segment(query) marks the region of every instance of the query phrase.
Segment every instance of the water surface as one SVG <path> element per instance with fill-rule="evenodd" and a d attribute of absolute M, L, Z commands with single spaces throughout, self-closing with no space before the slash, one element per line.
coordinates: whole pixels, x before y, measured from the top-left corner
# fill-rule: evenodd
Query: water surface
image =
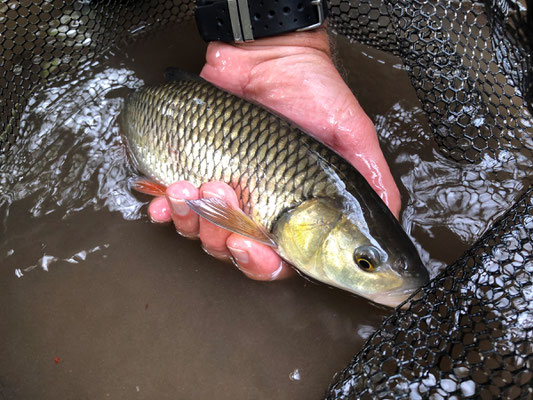
<path fill-rule="evenodd" d="M 0 394 L 13 399 L 87 398 L 140 399 L 212 398 L 295 399 L 320 398 L 336 372 L 343 368 L 390 311 L 348 294 L 298 278 L 274 283 L 253 282 L 229 265 L 203 254 L 199 243 L 180 238 L 169 225 L 152 225 L 146 216 L 147 198 L 130 192 L 128 183 L 136 174 L 128 161 L 116 121 L 127 90 L 163 81 L 163 70 L 170 65 L 200 72 L 206 47 L 193 31 L 165 31 L 104 55 L 99 61 L 85 67 L 74 80 L 52 83 L 33 95 L 21 120 L 22 135 L 0 173 L 0 319 L 3 327 L 0 348 Z M 361 46 L 350 46 L 341 38 L 337 50 L 348 82 L 375 123 L 385 152 L 404 199 L 402 222 L 433 274 L 462 254 L 522 189 L 524 177 L 500 160 L 487 159 L 479 166 L 461 166 L 440 156 L 405 71 L 397 59 Z M 506 179 L 498 184 L 502 173 Z"/>

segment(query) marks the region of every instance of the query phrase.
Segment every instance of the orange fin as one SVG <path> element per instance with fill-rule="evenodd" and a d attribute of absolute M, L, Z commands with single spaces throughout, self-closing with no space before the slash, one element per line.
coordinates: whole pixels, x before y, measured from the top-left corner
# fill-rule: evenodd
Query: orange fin
<path fill-rule="evenodd" d="M 156 196 L 165 196 L 166 188 L 165 186 L 155 182 L 144 179 L 140 179 L 134 182 L 133 187 L 136 191 L 149 195 Z"/>
<path fill-rule="evenodd" d="M 272 236 L 261 226 L 253 220 L 241 210 L 230 205 L 224 200 L 217 198 L 206 198 L 197 200 L 185 200 L 186 204 L 196 213 L 201 217 L 218 226 L 272 247 L 276 248 L 277 245 Z"/>

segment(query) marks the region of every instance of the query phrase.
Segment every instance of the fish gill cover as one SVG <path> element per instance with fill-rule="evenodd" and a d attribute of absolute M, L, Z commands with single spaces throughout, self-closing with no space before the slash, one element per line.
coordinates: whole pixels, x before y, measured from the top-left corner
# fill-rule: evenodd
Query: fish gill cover
<path fill-rule="evenodd" d="M 424 296 L 405 311 L 398 311 L 387 320 L 329 389 L 327 399 L 362 398 L 531 398 L 533 314 L 532 283 L 532 239 L 533 211 L 530 170 L 533 157 L 531 105 L 532 83 L 531 29 L 532 2 L 497 0 L 480 2 L 423 0 L 383 1 L 375 0 L 330 0 L 330 26 L 350 39 L 393 53 L 401 58 L 429 121 L 442 154 L 457 163 L 495 166 L 509 164 L 526 177 L 497 201 L 506 203 L 508 211 L 469 251 L 434 280 L 424 291 Z M 72 77 L 80 66 L 86 65 L 123 39 L 131 40 L 131 33 L 146 33 L 172 23 L 180 23 L 193 17 L 194 1 L 43 1 L 17 0 L 0 3 L 0 165 L 9 157 L 17 157 L 23 111 L 32 95 L 43 82 Z M 469 183 L 477 180 L 465 174 L 463 195 L 474 196 L 481 192 L 488 200 L 499 194 Z"/>

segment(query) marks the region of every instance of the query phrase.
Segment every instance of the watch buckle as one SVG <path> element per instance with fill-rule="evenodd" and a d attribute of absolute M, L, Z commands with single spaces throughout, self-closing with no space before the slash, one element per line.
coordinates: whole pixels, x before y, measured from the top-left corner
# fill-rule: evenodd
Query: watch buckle
<path fill-rule="evenodd" d="M 254 39 L 248 5 L 248 0 L 227 0 L 228 7 L 232 29 L 235 42 L 253 41 Z M 305 31 L 312 30 L 321 26 L 324 21 L 324 13 L 322 3 L 323 0 L 311 0 L 311 4 L 317 7 L 318 15 L 318 21 L 311 25 L 295 30 L 298 31 Z"/>
<path fill-rule="evenodd" d="M 227 0 L 228 7 L 233 34 L 235 42 L 252 41 L 254 40 L 252 29 L 251 21 L 249 13 L 248 2 L 247 0 Z"/>
<path fill-rule="evenodd" d="M 318 14 L 318 22 L 309 26 L 295 30 L 298 31 L 306 31 L 315 29 L 319 27 L 323 24 L 324 20 L 324 15 L 322 5 L 322 0 L 312 0 L 310 4 L 317 6 Z"/>

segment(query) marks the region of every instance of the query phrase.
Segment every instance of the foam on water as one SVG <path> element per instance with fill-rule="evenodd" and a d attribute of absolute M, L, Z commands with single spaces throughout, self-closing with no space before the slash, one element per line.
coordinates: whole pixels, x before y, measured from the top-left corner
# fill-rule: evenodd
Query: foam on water
<path fill-rule="evenodd" d="M 38 194 L 29 209 L 30 215 L 35 218 L 54 213 L 61 213 L 61 218 L 66 218 L 69 214 L 86 209 L 100 210 L 104 207 L 121 213 L 125 219 L 136 219 L 141 217 L 140 209 L 143 203 L 134 198 L 129 188 L 129 180 L 135 174 L 127 159 L 127 154 L 120 135 L 117 119 L 124 99 L 120 96 L 113 96 L 113 90 L 141 87 L 143 82 L 127 69 L 108 68 L 93 74 L 87 68 L 82 78 L 46 88 L 31 97 L 21 120 L 21 135 L 9 157 L 0 169 L 0 209 L 5 216 L 9 211 L 9 206 L 13 203 Z"/>

